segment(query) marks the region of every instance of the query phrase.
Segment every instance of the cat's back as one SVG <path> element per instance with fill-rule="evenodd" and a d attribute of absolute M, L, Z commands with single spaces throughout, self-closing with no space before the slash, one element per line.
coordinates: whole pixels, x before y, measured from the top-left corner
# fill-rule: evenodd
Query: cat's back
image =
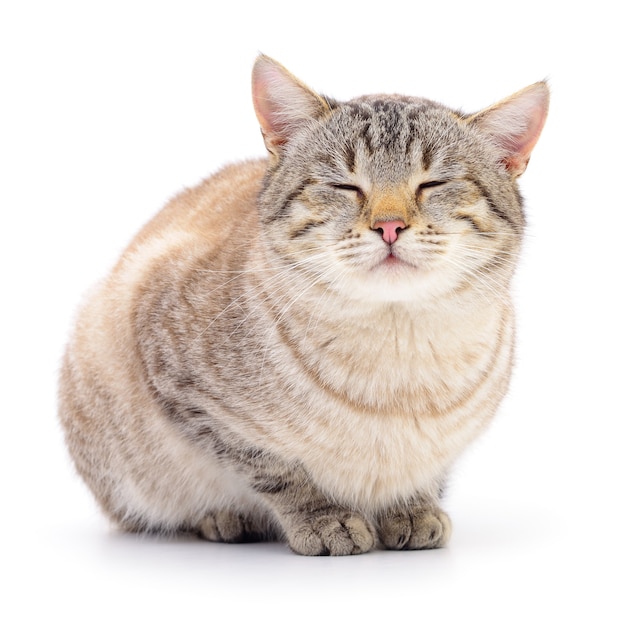
<path fill-rule="evenodd" d="M 253 160 L 226 166 L 196 186 L 186 189 L 170 200 L 142 229 L 128 246 L 110 273 L 91 290 L 80 309 L 70 348 L 74 353 L 89 353 L 87 360 L 105 364 L 105 357 L 100 342 L 107 342 L 112 352 L 134 344 L 134 320 L 137 307 L 152 289 L 161 289 L 163 284 L 178 282 L 200 262 L 216 264 L 218 257 L 225 257 L 225 264 L 240 262 L 241 253 L 250 247 L 252 238 L 258 231 L 257 199 L 266 169 L 265 160 Z M 88 351 L 88 346 L 94 342 L 96 336 L 97 350 Z"/>
<path fill-rule="evenodd" d="M 127 249 L 121 262 L 133 256 L 142 248 L 155 241 L 163 244 L 167 241 L 172 249 L 178 236 L 198 243 L 206 252 L 216 250 L 230 238 L 241 234 L 236 232 L 240 225 L 248 232 L 254 231 L 257 224 L 256 200 L 261 188 L 267 162 L 263 158 L 229 165 L 223 168 L 196 186 L 186 189 L 169 201 L 167 205 L 144 226 Z"/>
<path fill-rule="evenodd" d="M 225 264 L 239 263 L 242 253 L 230 254 L 231 249 L 246 251 L 258 230 L 257 197 L 261 189 L 266 167 L 266 160 L 252 160 L 226 166 L 194 187 L 185 189 L 173 198 L 145 225 L 128 246 L 108 276 L 92 289 L 80 311 L 74 343 L 89 343 L 88 332 L 98 328 L 100 336 L 109 335 L 108 330 L 113 326 L 115 337 L 123 333 L 132 334 L 135 310 L 150 290 L 162 288 L 163 282 L 176 283 L 198 263 L 217 264 L 217 258 L 225 257 Z M 86 329 L 80 337 L 79 328 Z"/>
<path fill-rule="evenodd" d="M 80 307 L 65 358 L 64 377 L 91 378 L 113 388 L 127 389 L 127 376 L 136 369 L 137 352 L 134 319 L 140 303 L 154 289 L 161 289 L 162 282 L 176 282 L 200 260 L 215 259 L 221 255 L 229 256 L 230 239 L 239 250 L 250 246 L 251 233 L 256 233 L 258 220 L 256 204 L 266 167 L 265 161 L 257 160 L 229 165 L 194 187 L 182 191 L 145 225 L 129 245 L 110 273 L 90 290 Z M 127 370 L 118 367 L 118 362 L 134 365 Z"/>

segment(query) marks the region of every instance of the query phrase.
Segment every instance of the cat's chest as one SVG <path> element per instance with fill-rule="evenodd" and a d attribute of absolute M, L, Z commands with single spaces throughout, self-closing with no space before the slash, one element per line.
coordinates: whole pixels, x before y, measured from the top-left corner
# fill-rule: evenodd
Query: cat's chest
<path fill-rule="evenodd" d="M 348 336 L 344 332 L 321 349 L 305 367 L 313 378 L 299 385 L 294 410 L 286 420 L 295 436 L 288 438 L 290 456 L 302 459 L 312 476 L 325 490 L 353 503 L 390 502 L 405 494 L 437 488 L 436 478 L 443 474 L 465 446 L 484 427 L 504 392 L 511 360 L 512 328 L 499 316 L 487 316 L 482 325 L 465 323 L 451 328 L 419 321 L 402 324 L 382 338 L 369 328 L 357 329 Z"/>
<path fill-rule="evenodd" d="M 485 392 L 476 394 L 440 413 L 416 415 L 414 409 L 379 411 L 366 410 L 323 393 L 312 395 L 310 403 L 295 407 L 275 424 L 269 442 L 288 458 L 300 461 L 313 480 L 325 492 L 353 506 L 386 506 L 413 493 L 430 493 L 439 488 L 441 479 L 464 448 L 482 429 L 493 412 L 493 403 L 486 402 Z"/>
<path fill-rule="evenodd" d="M 339 397 L 354 407 L 387 412 L 401 410 L 421 415 L 439 412 L 452 403 L 453 399 L 465 393 L 492 360 L 500 330 L 500 319 L 496 316 L 488 316 L 478 324 L 452 316 L 416 316 L 405 311 L 386 310 L 381 313 L 361 319 L 344 320 L 307 330 L 300 326 L 285 331 L 289 334 L 287 343 L 302 371 L 327 392 Z"/>

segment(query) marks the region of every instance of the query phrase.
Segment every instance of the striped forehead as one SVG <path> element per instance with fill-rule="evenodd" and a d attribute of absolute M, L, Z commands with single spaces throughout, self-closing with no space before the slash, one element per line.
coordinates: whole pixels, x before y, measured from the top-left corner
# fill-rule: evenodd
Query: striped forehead
<path fill-rule="evenodd" d="M 348 167 L 354 172 L 358 155 L 355 150 L 362 149 L 369 158 L 380 157 L 388 157 L 387 163 L 414 164 L 428 170 L 431 164 L 433 144 L 427 138 L 441 134 L 440 126 L 444 125 L 445 121 L 453 121 L 453 117 L 442 107 L 428 100 L 390 96 L 383 97 L 366 97 L 351 101 L 341 106 L 338 123 L 342 124 L 341 130 L 347 135 L 346 139 L 352 152 L 348 156 Z"/>

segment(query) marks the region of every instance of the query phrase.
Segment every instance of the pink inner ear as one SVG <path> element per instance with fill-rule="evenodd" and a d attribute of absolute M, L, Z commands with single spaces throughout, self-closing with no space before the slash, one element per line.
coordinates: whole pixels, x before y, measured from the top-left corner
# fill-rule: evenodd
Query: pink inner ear
<path fill-rule="evenodd" d="M 299 125 L 299 120 L 305 119 L 307 102 L 312 96 L 291 74 L 272 59 L 260 58 L 256 63 L 253 70 L 253 103 L 255 111 L 267 144 L 271 147 L 284 144 Z"/>
<path fill-rule="evenodd" d="M 547 114 L 547 101 L 539 101 L 530 110 L 527 119 L 528 125 L 524 133 L 518 136 L 513 137 L 512 155 L 506 157 L 505 162 L 508 169 L 517 173 L 521 173 L 525 170 L 533 150 L 540 136 L 546 120 Z"/>
<path fill-rule="evenodd" d="M 256 114 L 262 130 L 267 148 L 272 152 L 277 153 L 277 147 L 287 142 L 298 129 L 312 119 L 318 118 L 327 105 L 320 96 L 307 87 L 274 60 L 261 55 L 256 61 L 253 71 L 252 80 L 253 101 Z"/>
<path fill-rule="evenodd" d="M 282 67 L 272 60 L 262 57 L 255 63 L 252 79 L 252 86 L 254 107 L 267 147 L 272 149 L 283 144 L 287 141 L 297 125 L 296 117 L 302 115 L 302 111 L 297 111 L 298 99 L 297 92 L 302 89 L 293 77 Z"/>
<path fill-rule="evenodd" d="M 255 112 L 259 123 L 262 129 L 265 134 L 271 134 L 274 129 L 273 103 L 269 95 L 269 87 L 270 83 L 268 75 L 274 72 L 269 72 L 267 67 L 258 68 L 257 65 L 254 71 L 252 81 L 253 101 Z"/>
<path fill-rule="evenodd" d="M 495 106 L 481 112 L 477 119 L 480 128 L 485 130 L 502 150 L 504 155 L 502 159 L 509 171 L 518 177 L 525 170 L 532 151 L 539 138 L 547 116 L 549 99 L 549 92 L 545 83 L 538 83 L 527 88 Z"/>

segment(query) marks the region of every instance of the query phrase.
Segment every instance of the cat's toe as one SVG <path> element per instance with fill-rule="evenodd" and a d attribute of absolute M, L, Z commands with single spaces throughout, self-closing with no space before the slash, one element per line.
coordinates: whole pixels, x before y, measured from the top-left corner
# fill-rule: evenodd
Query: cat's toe
<path fill-rule="evenodd" d="M 429 549 L 444 547 L 448 543 L 451 533 L 451 523 L 447 514 L 437 508 L 422 508 L 407 512 L 398 512 L 385 515 L 381 520 L 379 531 L 380 539 L 385 548 L 397 550 Z"/>
<path fill-rule="evenodd" d="M 450 519 L 447 514 L 439 509 L 429 509 L 416 513 L 412 519 L 412 533 L 407 545 L 407 549 L 423 549 L 440 548 L 446 546 L 450 538 L 452 528 Z"/>
<path fill-rule="evenodd" d="M 215 542 L 238 543 L 257 541 L 261 538 L 259 531 L 250 520 L 241 514 L 231 511 L 220 511 L 208 514 L 203 518 L 198 530 L 199 535 L 204 539 Z"/>
<path fill-rule="evenodd" d="M 372 549 L 377 541 L 373 528 L 363 519 L 357 515 L 345 512 L 331 512 L 311 517 L 303 521 L 287 533 L 288 542 L 292 550 L 301 555 L 314 556 L 343 556 L 363 553 Z"/>

